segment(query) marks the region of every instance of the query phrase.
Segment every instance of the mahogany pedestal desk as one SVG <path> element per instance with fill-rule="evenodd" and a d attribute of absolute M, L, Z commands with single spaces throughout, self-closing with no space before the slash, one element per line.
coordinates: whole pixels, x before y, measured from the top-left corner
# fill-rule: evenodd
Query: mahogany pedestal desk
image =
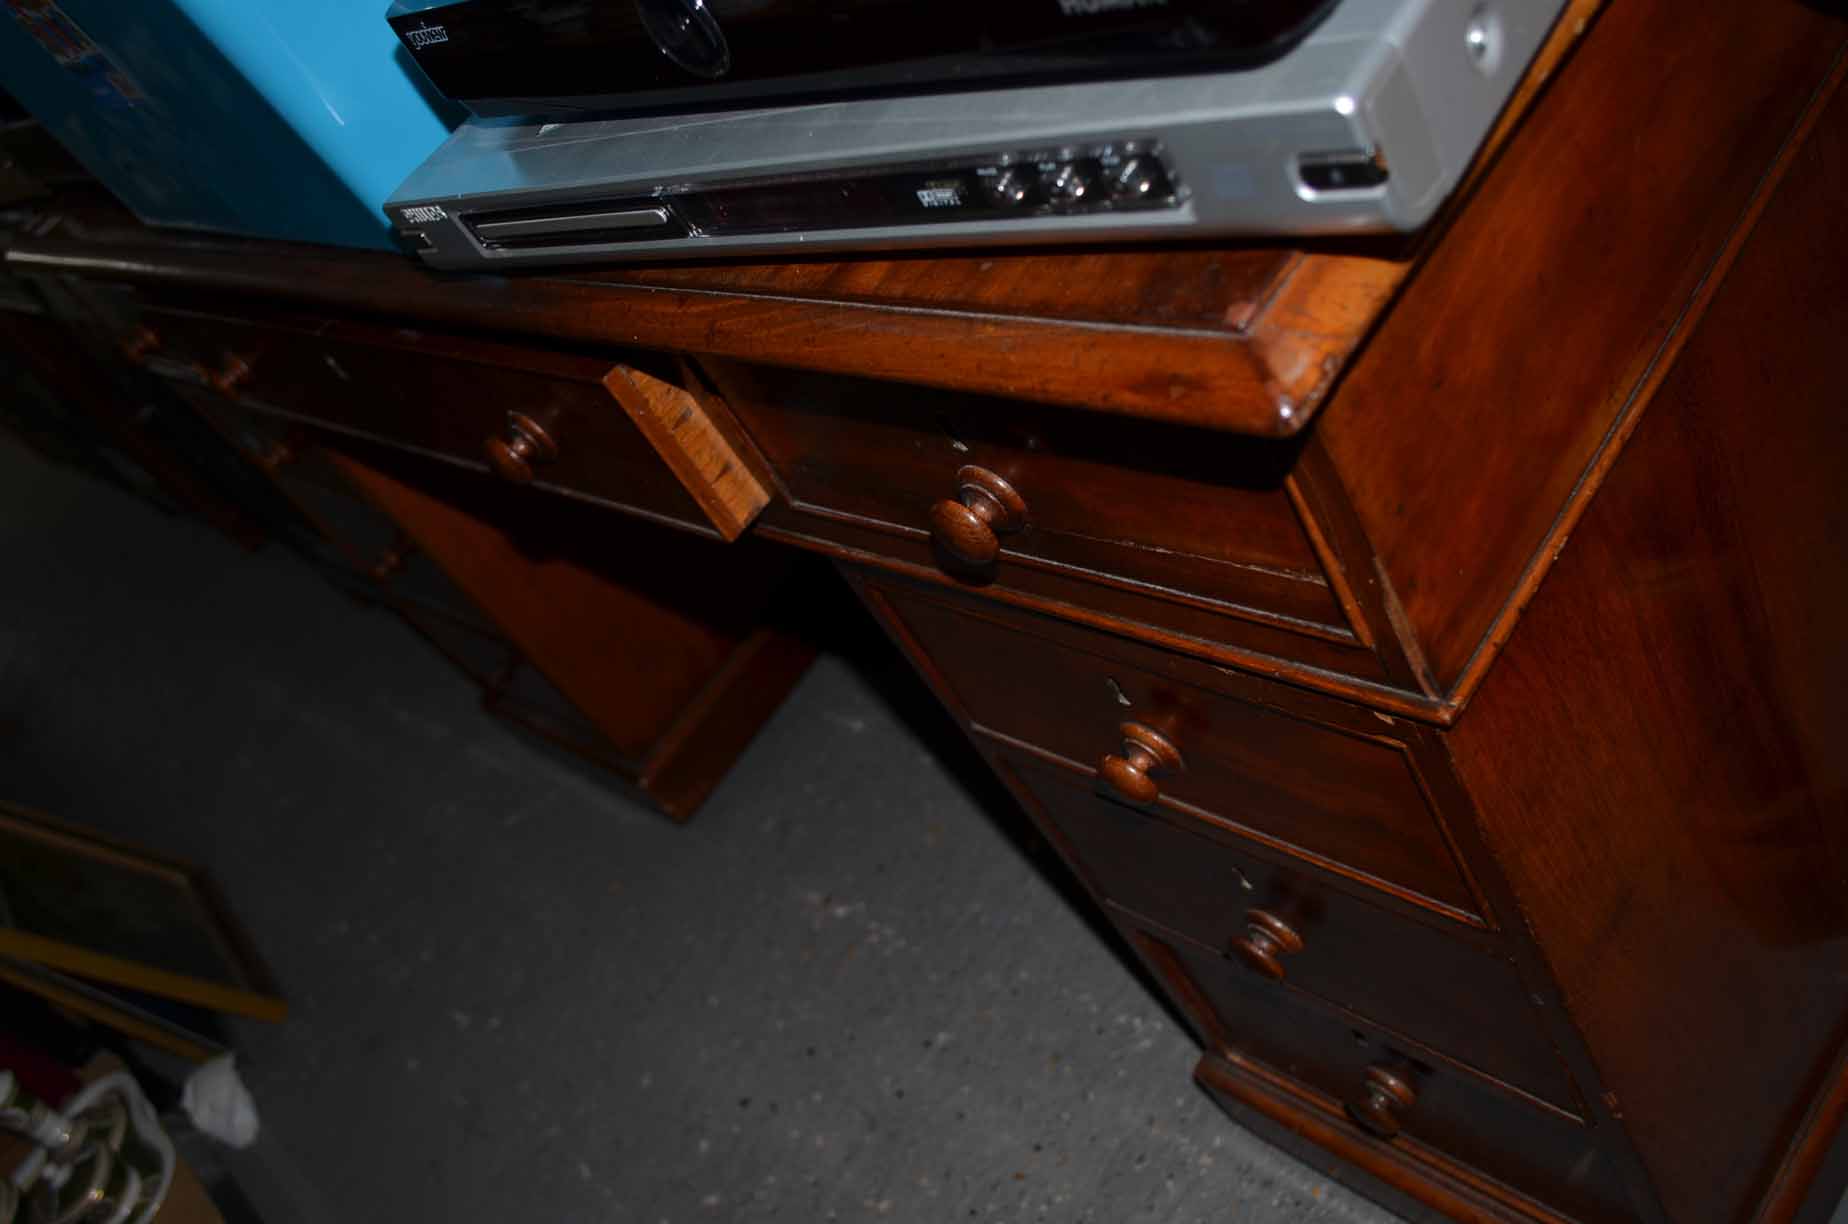
<path fill-rule="evenodd" d="M 1408 243 L 1274 244 L 596 269 L 512 278 L 440 277 L 386 256 L 103 231 L 18 241 L 9 265 L 91 305 L 90 324 L 212 411 L 276 421 L 436 457 L 486 491 L 492 468 L 533 501 L 567 495 L 721 540 L 754 535 L 833 558 L 1190 1020 L 1204 1049 L 1195 1076 L 1236 1118 L 1403 1212 L 1468 1220 L 1823 1221 L 1845 1186 L 1848 1016 L 1848 397 L 1841 374 L 1848 321 L 1848 96 L 1839 90 L 1848 22 L 1822 4 L 1619 0 L 1572 6 L 1468 186 L 1437 226 Z M 705 545 L 684 572 L 720 570 L 741 544 Z"/>

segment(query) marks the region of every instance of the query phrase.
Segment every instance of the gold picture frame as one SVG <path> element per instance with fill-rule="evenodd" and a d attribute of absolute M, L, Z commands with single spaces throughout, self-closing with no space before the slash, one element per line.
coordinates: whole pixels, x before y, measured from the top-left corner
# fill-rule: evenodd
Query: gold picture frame
<path fill-rule="evenodd" d="M 111 992 L 124 989 L 110 984 L 94 985 L 36 964 L 0 959 L 0 986 L 9 987 L 48 1002 L 59 1010 L 101 1024 L 135 1040 L 198 1064 L 227 1051 L 221 1041 L 195 1032 L 160 1015 L 145 1010 Z"/>
<path fill-rule="evenodd" d="M 113 984 L 223 1012 L 272 1022 L 284 1020 L 288 1011 L 257 955 L 232 919 L 215 886 L 200 868 L 140 849 L 8 803 L 0 802 L 0 957 L 41 966 L 93 982 Z"/>

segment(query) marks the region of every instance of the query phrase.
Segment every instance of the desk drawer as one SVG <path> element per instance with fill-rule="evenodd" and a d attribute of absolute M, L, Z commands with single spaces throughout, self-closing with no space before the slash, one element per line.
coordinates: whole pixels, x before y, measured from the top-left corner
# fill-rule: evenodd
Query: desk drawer
<path fill-rule="evenodd" d="M 1123 726 L 1150 728 L 1178 751 L 1179 767 L 1152 762 L 1142 771 L 1143 801 L 1203 816 L 1269 845 L 1451 917 L 1480 925 L 1486 917 L 1404 742 L 1390 734 L 1396 723 L 1328 699 L 1296 700 L 1290 710 L 1274 704 L 1281 687 L 1139 646 L 1112 636 L 940 591 L 872 579 L 864 589 L 979 733 L 994 741 L 1021 743 L 1088 767 L 1108 756 L 1130 763 Z"/>
<path fill-rule="evenodd" d="M 139 356 L 152 370 L 179 381 L 201 384 L 252 407 L 279 412 L 654 519 L 731 539 L 746 528 L 769 497 L 756 475 L 759 461 L 738 452 L 743 440 L 709 396 L 683 389 L 681 372 L 668 360 L 635 358 L 639 364 L 621 364 L 597 357 L 336 321 L 277 317 L 253 323 L 164 307 L 142 311 Z"/>
<path fill-rule="evenodd" d="M 1019 754 L 998 754 L 1001 771 L 1037 812 L 1097 894 L 1141 923 L 1152 923 L 1221 952 L 1225 972 L 1247 974 L 1260 993 L 1304 993 L 1358 1014 L 1434 1053 L 1569 1113 L 1578 1110 L 1569 1075 L 1541 1029 L 1515 967 L 1482 943 L 1383 908 L 1327 882 L 1318 873 L 1252 855 L 1232 833 L 1167 809 L 1135 810 L 1096 793 L 1090 779 Z"/>
<path fill-rule="evenodd" d="M 1342 1137 L 1345 1158 L 1364 1167 L 1407 1163 L 1454 1176 L 1454 1162 L 1589 1224 L 1614 1224 L 1642 1219 L 1628 1198 L 1622 1166 L 1603 1145 L 1601 1132 L 1524 1103 L 1449 1068 L 1433 1065 L 1369 1025 L 1353 1023 L 1285 992 L 1268 991 L 1206 949 L 1150 932 L 1132 932 L 1132 937 L 1214 1046 L 1234 1059 L 1251 1060 L 1277 1074 L 1291 1099 L 1286 1109 L 1318 1115 L 1306 1134 L 1331 1125 Z M 1208 1055 L 1200 1076 L 1210 1089 L 1236 1106 L 1244 1095 L 1230 1077 L 1214 1074 L 1215 1055 Z M 1557 1212 L 1498 1192 L 1509 1212 L 1495 1216 L 1559 1220 Z M 1393 1077 L 1383 1083 L 1372 1077 L 1375 1067 Z"/>
<path fill-rule="evenodd" d="M 861 548 L 904 563 L 931 565 L 953 577 L 1049 600 L 1075 601 L 1115 615 L 1215 641 L 1260 637 L 1267 648 L 1347 671 L 1368 672 L 1367 656 L 1341 661 L 1338 650 L 1357 643 L 1290 492 L 1298 446 L 894 384 L 707 360 L 705 367 L 773 467 L 793 506 L 789 521 L 803 531 Z M 1265 627 L 1296 634 L 1301 645 L 1274 646 Z M 1085 595 L 1073 597 L 1072 583 L 1085 583 Z"/>

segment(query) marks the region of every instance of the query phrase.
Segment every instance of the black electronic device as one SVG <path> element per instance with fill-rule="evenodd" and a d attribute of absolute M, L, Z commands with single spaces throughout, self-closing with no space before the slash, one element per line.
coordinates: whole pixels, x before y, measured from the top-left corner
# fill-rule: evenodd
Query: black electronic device
<path fill-rule="evenodd" d="M 1329 11 L 1335 0 L 398 0 L 387 18 L 412 57 L 442 92 L 481 115 L 649 114 L 1173 74 L 1223 71 L 1262 64 L 1287 52 Z"/>

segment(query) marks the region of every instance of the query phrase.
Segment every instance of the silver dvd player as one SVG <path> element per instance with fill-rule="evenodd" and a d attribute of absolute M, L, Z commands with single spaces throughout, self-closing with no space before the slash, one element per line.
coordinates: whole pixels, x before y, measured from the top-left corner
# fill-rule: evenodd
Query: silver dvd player
<path fill-rule="evenodd" d="M 1328 19 L 1287 55 L 1260 67 L 1220 73 L 889 98 L 683 116 L 538 123 L 476 118 L 458 129 L 386 202 L 385 212 L 404 245 L 433 267 L 463 268 L 921 247 L 1344 233 L 1416 229 L 1453 189 L 1563 6 L 1565 0 L 1342 0 Z"/>

